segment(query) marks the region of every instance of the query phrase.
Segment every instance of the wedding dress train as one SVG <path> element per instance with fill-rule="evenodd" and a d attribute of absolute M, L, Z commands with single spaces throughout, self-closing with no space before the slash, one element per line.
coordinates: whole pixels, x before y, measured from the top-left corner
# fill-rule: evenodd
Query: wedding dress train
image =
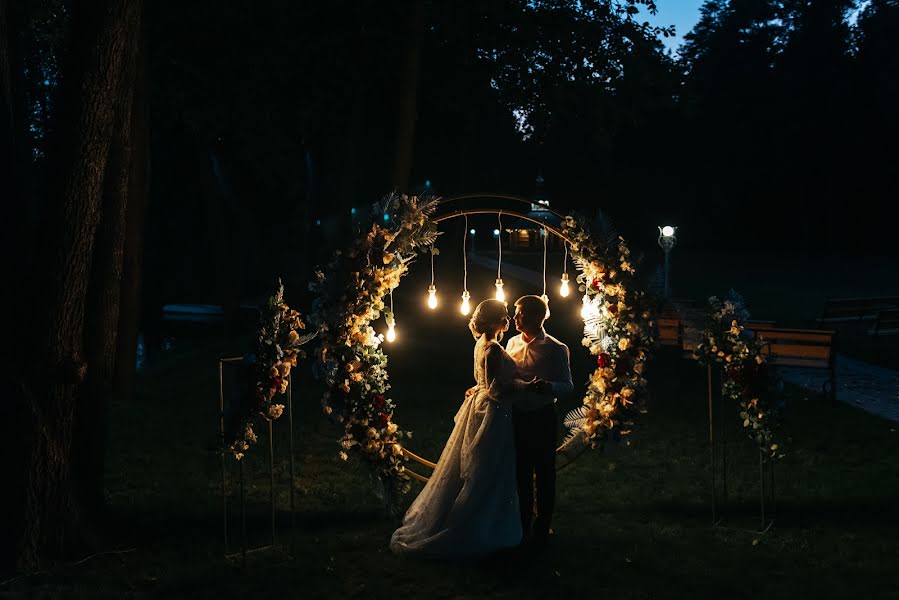
<path fill-rule="evenodd" d="M 391 551 L 400 554 L 413 554 L 436 558 L 464 558 L 481 556 L 518 545 L 522 536 L 517 494 L 514 441 L 510 395 L 503 392 L 509 391 L 516 376 L 515 363 L 496 341 L 487 341 L 483 336 L 475 346 L 474 359 L 477 390 L 465 400 L 455 417 L 455 425 L 431 477 L 404 517 L 402 526 L 394 532 L 390 544 Z"/>

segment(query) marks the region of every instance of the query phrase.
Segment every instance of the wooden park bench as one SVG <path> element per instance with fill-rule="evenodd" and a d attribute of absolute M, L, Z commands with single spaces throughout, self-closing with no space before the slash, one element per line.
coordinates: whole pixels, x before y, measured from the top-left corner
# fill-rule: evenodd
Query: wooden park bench
<path fill-rule="evenodd" d="M 679 347 L 682 343 L 683 337 L 683 327 L 681 311 L 682 301 L 667 299 L 660 308 L 658 316 L 655 320 L 656 324 L 656 341 L 659 345 Z M 691 304 L 692 301 L 685 301 Z"/>
<path fill-rule="evenodd" d="M 869 333 L 873 335 L 882 335 L 899 334 L 899 309 L 889 309 L 878 311 L 874 323 Z"/>
<path fill-rule="evenodd" d="M 786 329 L 770 327 L 757 323 L 752 330 L 757 339 L 767 342 L 762 350 L 767 355 L 768 364 L 778 366 L 827 369 L 829 373 L 828 380 L 824 383 L 822 391 L 832 399 L 836 398 L 836 352 L 833 344 L 835 331 L 800 329 Z"/>
<path fill-rule="evenodd" d="M 826 299 L 823 309 L 816 321 L 818 324 L 848 321 L 874 319 L 881 310 L 899 309 L 899 297 L 893 297 L 864 297 L 858 298 Z"/>
<path fill-rule="evenodd" d="M 660 345 L 667 346 L 680 346 L 682 343 L 681 320 L 676 316 L 661 316 L 656 321 L 658 332 L 657 341 Z"/>

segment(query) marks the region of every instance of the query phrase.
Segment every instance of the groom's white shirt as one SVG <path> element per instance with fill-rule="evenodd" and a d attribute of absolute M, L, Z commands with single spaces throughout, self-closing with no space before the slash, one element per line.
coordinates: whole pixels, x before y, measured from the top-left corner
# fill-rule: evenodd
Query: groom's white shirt
<path fill-rule="evenodd" d="M 532 411 L 553 403 L 556 397 L 569 393 L 574 389 L 570 369 L 569 349 L 566 345 L 547 333 L 542 327 L 539 332 L 530 342 L 526 342 L 521 334 L 515 336 L 508 340 L 506 350 L 517 365 L 520 385 L 536 377 L 551 382 L 552 394 L 541 394 L 521 388 L 515 403 L 515 408 L 524 411 Z"/>

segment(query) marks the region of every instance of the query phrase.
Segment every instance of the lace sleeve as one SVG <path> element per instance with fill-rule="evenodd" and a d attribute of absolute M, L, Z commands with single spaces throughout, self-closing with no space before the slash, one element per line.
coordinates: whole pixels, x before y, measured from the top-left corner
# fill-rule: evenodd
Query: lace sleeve
<path fill-rule="evenodd" d="M 498 398 L 500 394 L 512 388 L 512 381 L 504 374 L 503 363 L 503 349 L 497 344 L 492 344 L 485 351 L 484 365 L 485 371 L 485 379 L 490 396 L 494 399 Z"/>

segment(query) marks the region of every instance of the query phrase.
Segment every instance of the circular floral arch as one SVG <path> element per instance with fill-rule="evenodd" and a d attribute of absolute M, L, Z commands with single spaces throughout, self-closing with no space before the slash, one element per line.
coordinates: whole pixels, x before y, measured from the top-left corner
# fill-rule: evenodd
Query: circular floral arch
<path fill-rule="evenodd" d="M 566 241 L 579 272 L 577 283 L 583 297 L 584 336 L 582 342 L 597 362 L 580 407 L 570 412 L 563 421 L 570 431 L 558 450 L 568 464 L 582 449 L 599 445 L 611 433 L 626 435 L 645 394 L 644 368 L 653 340 L 647 298 L 637 284 L 630 250 L 605 219 L 592 223 L 578 214 L 563 215 L 560 230 L 513 211 L 490 209 L 459 210 L 434 216 L 447 202 L 475 196 L 461 196 L 447 200 L 393 194 L 373 206 L 371 224 L 345 251 L 337 251 L 324 269 L 318 269 L 310 288 L 316 295 L 309 320 L 318 328 L 319 345 L 315 352 L 316 370 L 328 385 L 321 400 L 324 412 L 343 426 L 339 455 L 344 461 L 354 454 L 371 465 L 379 493 L 388 500 L 411 489 L 411 479 L 427 479 L 406 466 L 409 458 L 434 466 L 405 448 L 412 435 L 393 420 L 396 404 L 391 397 L 386 356 L 381 347 L 383 339 L 370 324 L 383 316 L 387 323 L 395 322 L 387 296 L 397 286 L 417 253 L 431 252 L 439 234 L 437 223 L 467 214 L 502 213 L 529 219 Z M 497 197 L 523 201 L 514 196 Z"/>

